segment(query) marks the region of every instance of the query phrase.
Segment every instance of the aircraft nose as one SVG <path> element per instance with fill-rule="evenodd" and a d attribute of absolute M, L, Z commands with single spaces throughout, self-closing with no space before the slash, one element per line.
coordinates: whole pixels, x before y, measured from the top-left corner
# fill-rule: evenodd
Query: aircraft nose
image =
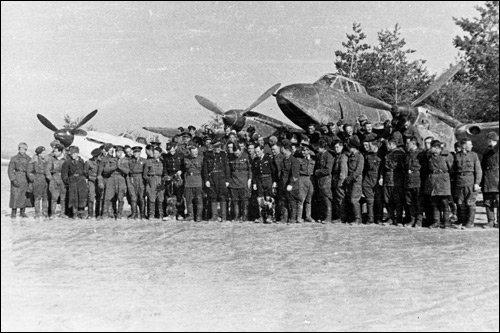
<path fill-rule="evenodd" d="M 312 116 L 319 107 L 319 94 L 315 87 L 311 84 L 295 84 L 286 86 L 277 91 L 276 96 L 278 105 L 284 114 L 293 122 L 299 126 L 305 128 L 309 123 L 314 122 Z"/>

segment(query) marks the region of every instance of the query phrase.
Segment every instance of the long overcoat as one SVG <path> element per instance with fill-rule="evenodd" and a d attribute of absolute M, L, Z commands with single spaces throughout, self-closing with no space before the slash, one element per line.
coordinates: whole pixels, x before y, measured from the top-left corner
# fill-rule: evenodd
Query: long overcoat
<path fill-rule="evenodd" d="M 62 168 L 61 175 L 63 181 L 68 187 L 68 208 L 81 208 L 85 207 L 87 203 L 88 191 L 85 175 L 85 163 L 80 157 L 76 159 L 71 158 L 67 159 L 63 164 Z"/>
<path fill-rule="evenodd" d="M 25 208 L 27 205 L 28 175 L 28 171 L 29 163 L 31 159 L 28 155 L 16 154 L 10 161 L 8 167 L 8 176 L 11 183 L 10 196 L 9 207 L 14 209 L 21 208 Z"/>

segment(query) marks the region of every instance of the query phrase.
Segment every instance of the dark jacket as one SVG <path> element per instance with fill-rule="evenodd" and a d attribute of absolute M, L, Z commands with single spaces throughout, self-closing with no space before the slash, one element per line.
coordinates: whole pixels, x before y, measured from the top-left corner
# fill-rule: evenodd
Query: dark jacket
<path fill-rule="evenodd" d="M 233 153 L 229 158 L 229 167 L 230 171 L 229 184 L 229 188 L 247 188 L 248 180 L 251 179 L 251 165 L 249 160 L 247 156 L 241 155 L 240 157 L 236 157 Z"/>
<path fill-rule="evenodd" d="M 420 162 L 421 151 L 417 150 L 407 152 L 404 162 L 405 178 L 405 188 L 421 188 L 421 173 L 420 175 L 421 166 Z"/>
<path fill-rule="evenodd" d="M 8 167 L 8 175 L 11 182 L 9 208 L 26 208 L 26 193 L 28 189 L 28 168 L 30 160 L 30 156 L 26 155 L 16 154 L 10 161 Z"/>
<path fill-rule="evenodd" d="M 491 148 L 488 149 L 483 156 L 481 165 L 483 172 L 482 183 L 481 185 L 483 193 L 499 193 L 499 145 L 497 144 L 493 149 Z"/>
<path fill-rule="evenodd" d="M 451 154 L 444 152 L 440 154 L 435 154 L 428 152 L 427 157 L 428 175 L 426 179 L 425 190 L 425 194 L 432 196 L 447 196 L 451 195 L 450 173 L 452 169 L 453 160 Z"/>
<path fill-rule="evenodd" d="M 85 176 L 85 162 L 79 157 L 78 159 L 68 158 L 64 163 L 62 167 L 61 176 L 65 184 L 68 185 L 68 208 L 81 208 L 85 207 L 87 203 L 87 199 L 88 191 Z"/>

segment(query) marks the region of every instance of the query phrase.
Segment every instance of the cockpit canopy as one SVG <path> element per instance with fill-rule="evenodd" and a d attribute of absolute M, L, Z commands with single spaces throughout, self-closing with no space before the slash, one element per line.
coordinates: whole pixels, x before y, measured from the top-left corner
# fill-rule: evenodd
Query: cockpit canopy
<path fill-rule="evenodd" d="M 365 94 L 367 94 L 365 87 L 353 80 L 342 76 L 337 74 L 330 73 L 324 75 L 315 82 L 315 84 L 320 85 L 326 85 L 332 88 L 345 92 L 355 92 Z"/>

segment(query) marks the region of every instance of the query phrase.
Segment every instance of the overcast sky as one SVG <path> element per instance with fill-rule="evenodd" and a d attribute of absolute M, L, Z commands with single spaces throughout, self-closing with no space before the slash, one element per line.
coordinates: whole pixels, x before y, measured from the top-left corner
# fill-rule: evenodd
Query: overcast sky
<path fill-rule="evenodd" d="M 417 50 L 416 57 L 428 60 L 428 67 L 431 72 L 440 72 L 456 59 L 457 51 L 452 44 L 453 37 L 462 32 L 454 23 L 452 17 L 472 17 L 477 15 L 476 2 L 379 2 L 247 2 L 107 3 L 69 2 L 39 3 L 1 2 L 1 134 L 2 152 L 12 152 L 19 141 L 26 141 L 30 146 L 47 145 L 53 139 L 52 133 L 38 122 L 35 113 L 42 113 L 57 126 L 61 126 L 64 112 L 78 118 L 98 108 L 98 114 L 90 123 L 100 130 L 116 133 L 145 126 L 160 126 L 199 125 L 210 119 L 209 112 L 198 105 L 193 97 L 197 94 L 207 97 L 225 109 L 247 107 L 262 93 L 276 83 L 288 84 L 314 81 L 324 73 L 333 71 L 334 51 L 340 48 L 354 21 L 361 23 L 370 43 L 375 41 L 377 31 L 399 24 L 409 47 Z M 255 110 L 285 121 L 274 99 L 270 98 Z"/>

